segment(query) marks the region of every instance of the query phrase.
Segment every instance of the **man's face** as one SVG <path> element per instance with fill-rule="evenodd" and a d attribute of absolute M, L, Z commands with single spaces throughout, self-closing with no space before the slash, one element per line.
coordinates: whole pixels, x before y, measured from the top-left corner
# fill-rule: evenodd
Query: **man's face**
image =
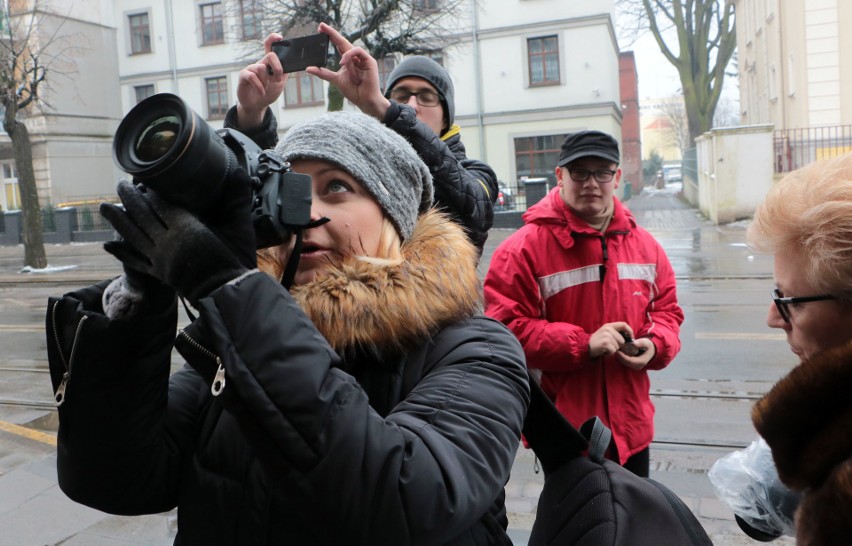
<path fill-rule="evenodd" d="M 423 101 L 423 97 L 419 97 L 415 94 L 425 91 L 438 95 L 436 88 L 426 81 L 417 77 L 405 77 L 396 82 L 391 92 L 391 98 L 400 103 L 405 104 L 415 109 L 417 119 L 429 126 L 437 135 L 441 135 L 447 127 L 442 104 L 439 102 L 433 106 L 422 106 L 418 100 Z M 404 91 L 410 94 L 405 101 L 394 98 L 394 94 L 403 92 Z"/>
<path fill-rule="evenodd" d="M 621 171 L 616 164 L 608 160 L 592 156 L 577 159 L 566 166 L 556 168 L 556 176 L 561 198 L 571 209 L 585 220 L 594 223 L 605 213 L 612 210 L 613 204 L 613 193 L 618 188 L 621 176 Z M 593 173 L 605 174 L 600 171 L 616 171 L 609 182 L 599 182 Z M 580 175 L 589 175 L 585 181 L 579 182 L 572 179 L 571 170 Z"/>

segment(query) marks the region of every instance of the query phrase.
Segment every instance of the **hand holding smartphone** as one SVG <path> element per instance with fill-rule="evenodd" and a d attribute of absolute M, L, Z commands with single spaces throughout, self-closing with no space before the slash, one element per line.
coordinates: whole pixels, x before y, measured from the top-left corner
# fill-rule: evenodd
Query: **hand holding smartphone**
<path fill-rule="evenodd" d="M 639 347 L 635 345 L 634 341 L 628 332 L 624 331 L 618 332 L 625 338 L 625 342 L 619 349 L 619 351 L 628 356 L 638 356 L 642 354 L 647 351 L 647 347 Z"/>
<path fill-rule="evenodd" d="M 304 70 L 310 66 L 324 67 L 327 63 L 329 38 L 327 34 L 320 33 L 306 36 L 282 40 L 272 43 L 272 51 L 278 56 L 285 74 Z M 269 70 L 270 74 L 272 70 L 270 66 Z"/>

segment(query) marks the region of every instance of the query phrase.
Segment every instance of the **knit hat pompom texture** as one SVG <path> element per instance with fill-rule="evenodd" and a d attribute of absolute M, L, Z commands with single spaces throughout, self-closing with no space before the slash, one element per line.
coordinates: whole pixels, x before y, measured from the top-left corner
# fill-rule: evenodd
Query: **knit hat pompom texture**
<path fill-rule="evenodd" d="M 454 86 L 447 70 L 434 60 L 424 56 L 413 56 L 405 59 L 392 71 L 388 78 L 385 93 L 386 98 L 390 98 L 390 92 L 399 80 L 406 77 L 418 77 L 430 83 L 438 92 L 444 107 L 449 128 L 454 124 Z"/>
<path fill-rule="evenodd" d="M 285 160 L 310 159 L 322 160 L 335 164 L 351 175 L 365 187 L 392 221 L 404 241 L 410 237 L 419 214 L 425 211 L 432 205 L 433 195 L 432 177 L 428 169 L 415 151 L 405 139 L 370 116 L 354 112 L 340 111 L 326 114 L 291 127 L 277 145 L 276 150 Z"/>

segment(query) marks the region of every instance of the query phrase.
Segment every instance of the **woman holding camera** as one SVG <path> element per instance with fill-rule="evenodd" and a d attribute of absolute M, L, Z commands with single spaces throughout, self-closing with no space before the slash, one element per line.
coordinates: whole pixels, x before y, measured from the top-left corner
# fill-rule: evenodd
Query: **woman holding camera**
<path fill-rule="evenodd" d="M 124 239 L 106 245 L 125 265 L 126 275 L 51 300 L 47 318 L 50 365 L 54 388 L 61 392 L 58 463 L 60 488 L 74 500 L 113 514 L 146 514 L 178 508 L 177 544 L 509 544 L 503 489 L 514 459 L 529 395 L 522 349 L 509 331 L 496 321 L 475 315 L 481 292 L 474 264 L 476 251 L 460 227 L 432 208 L 432 181 L 427 169 L 403 138 L 364 114 L 334 113 L 294 127 L 282 139 L 277 149 L 295 170 L 313 177 L 312 227 L 305 232 L 292 290 L 277 281 L 293 250 L 293 242 L 261 253 L 261 271 L 245 259 L 250 199 L 241 183 L 228 181 L 229 219 L 202 220 L 154 193 L 122 182 L 118 191 L 125 209 L 104 205 L 101 211 Z M 200 315 L 175 338 L 177 310 L 175 293 L 189 300 Z M 188 363 L 170 377 L 170 353 L 173 345 Z"/>

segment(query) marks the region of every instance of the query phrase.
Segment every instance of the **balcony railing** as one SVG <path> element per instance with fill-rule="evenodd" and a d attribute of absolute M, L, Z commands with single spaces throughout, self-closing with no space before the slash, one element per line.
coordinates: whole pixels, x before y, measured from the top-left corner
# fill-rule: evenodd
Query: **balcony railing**
<path fill-rule="evenodd" d="M 815 127 L 800 129 L 789 129 L 775 131 L 774 142 L 775 174 L 793 171 L 817 160 L 832 158 L 852 151 L 852 124 L 841 126 Z"/>

